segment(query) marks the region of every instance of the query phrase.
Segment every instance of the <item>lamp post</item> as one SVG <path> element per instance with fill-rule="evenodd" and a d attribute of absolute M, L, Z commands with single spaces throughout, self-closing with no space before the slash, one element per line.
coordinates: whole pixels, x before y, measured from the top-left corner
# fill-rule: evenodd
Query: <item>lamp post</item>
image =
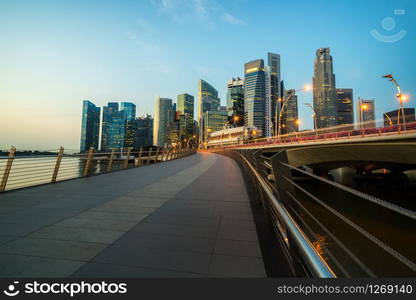
<path fill-rule="evenodd" d="M 296 92 L 301 91 L 306 91 L 311 89 L 310 85 L 307 85 L 303 87 L 303 88 L 295 90 L 296 91 L 290 93 L 283 98 L 284 99 L 279 98 L 277 102 L 282 102 L 282 106 L 280 109 L 279 117 L 277 121 L 277 113 L 278 103 L 276 105 L 276 112 L 275 116 L 276 120 L 275 119 L 277 135 L 278 140 L 280 139 L 281 127 L 281 121 L 283 112 L 286 105 L 291 98 Z"/>
<path fill-rule="evenodd" d="M 367 110 L 368 109 L 368 105 L 364 103 L 364 105 L 361 101 L 360 106 L 360 113 L 361 125 L 361 129 L 364 129 L 364 119 L 363 119 L 364 117 L 363 112 Z"/>
<path fill-rule="evenodd" d="M 314 130 L 316 136 L 317 134 L 317 127 L 316 112 L 313 107 L 310 103 L 305 103 L 306 106 L 310 108 L 313 112 L 313 115 L 312 115 L 314 122 Z"/>
<path fill-rule="evenodd" d="M 390 80 L 395 86 L 397 90 L 396 98 L 399 100 L 399 106 L 397 119 L 397 123 L 399 131 L 400 131 L 400 112 L 401 110 L 403 124 L 404 128 L 404 131 L 406 131 L 406 122 L 404 112 L 404 105 L 403 103 L 407 100 L 407 96 L 402 94 L 401 89 L 398 83 L 394 78 L 392 74 L 388 74 L 388 75 L 381 76 L 384 78 L 389 78 L 389 82 Z"/>

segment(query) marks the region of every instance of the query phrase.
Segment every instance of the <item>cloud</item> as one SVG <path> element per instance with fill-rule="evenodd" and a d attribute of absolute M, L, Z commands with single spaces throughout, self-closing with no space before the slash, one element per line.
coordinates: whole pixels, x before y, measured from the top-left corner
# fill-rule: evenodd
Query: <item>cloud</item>
<path fill-rule="evenodd" d="M 237 18 L 229 13 L 225 12 L 221 17 L 222 20 L 227 23 L 234 25 L 245 25 L 245 22 L 242 20 L 238 18 Z"/>

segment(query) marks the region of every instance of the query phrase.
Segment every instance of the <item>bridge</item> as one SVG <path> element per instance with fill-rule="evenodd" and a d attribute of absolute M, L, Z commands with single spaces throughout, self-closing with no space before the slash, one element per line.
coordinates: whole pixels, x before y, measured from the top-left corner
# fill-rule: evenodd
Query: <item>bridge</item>
<path fill-rule="evenodd" d="M 64 154 L 63 148 L 52 157 L 20 158 L 11 154 L 3 164 L 3 184 L 7 192 L 0 194 L 0 277 L 275 277 L 379 277 L 414 276 L 416 272 L 416 249 L 408 246 L 414 241 L 416 229 L 416 213 L 403 205 L 340 183 L 313 170 L 330 170 L 348 163 L 354 165 L 400 166 L 401 171 L 414 168 L 415 132 L 409 131 L 401 134 L 369 135 L 354 139 L 336 136 L 322 140 L 273 142 L 265 141 L 241 145 L 225 146 L 205 151 L 157 149 L 123 153 L 96 153 L 92 150 L 78 158 Z M 46 160 L 50 163 L 47 174 L 38 169 Z M 35 186 L 23 174 L 36 174 Z M 7 189 L 6 173 L 11 183 Z"/>

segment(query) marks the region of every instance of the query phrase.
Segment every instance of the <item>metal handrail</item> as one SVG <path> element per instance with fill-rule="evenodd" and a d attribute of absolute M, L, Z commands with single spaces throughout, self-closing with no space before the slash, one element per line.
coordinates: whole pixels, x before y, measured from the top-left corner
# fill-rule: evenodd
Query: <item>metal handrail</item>
<path fill-rule="evenodd" d="M 321 278 L 336 278 L 335 274 L 322 257 L 316 250 L 303 231 L 289 213 L 279 202 L 264 179 L 259 175 L 257 171 L 247 159 L 242 154 L 237 152 L 241 156 L 256 178 L 263 190 L 267 195 L 276 210 L 279 214 L 290 235 L 298 248 L 301 256 L 309 269 L 312 273 L 314 275 Z"/>

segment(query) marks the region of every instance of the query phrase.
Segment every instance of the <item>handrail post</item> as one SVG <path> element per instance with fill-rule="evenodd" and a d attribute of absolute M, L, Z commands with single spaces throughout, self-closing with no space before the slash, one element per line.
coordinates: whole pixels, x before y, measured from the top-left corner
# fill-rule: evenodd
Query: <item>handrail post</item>
<path fill-rule="evenodd" d="M 61 146 L 58 153 L 56 162 L 54 170 L 51 181 L 51 183 L 55 183 L 56 181 L 59 170 L 59 169 L 61 162 L 64 150 L 65 149 Z"/>
<path fill-rule="evenodd" d="M 158 163 L 158 158 L 159 150 L 159 146 L 156 151 L 155 158 L 155 159 L 154 163 Z"/>
<path fill-rule="evenodd" d="M 124 162 L 124 168 L 127 168 L 128 166 L 128 161 L 130 157 L 131 151 L 131 147 L 128 147 L 126 159 Z"/>
<path fill-rule="evenodd" d="M 150 159 L 152 151 L 152 147 L 150 147 L 148 152 L 148 156 L 146 164 L 148 165 L 150 163 Z"/>
<path fill-rule="evenodd" d="M 166 150 L 165 148 L 162 148 L 161 161 L 161 162 L 165 162 L 164 161 Z"/>
<path fill-rule="evenodd" d="M 167 161 L 171 160 L 171 155 L 172 155 L 171 151 L 173 150 L 169 149 L 167 155 Z"/>
<path fill-rule="evenodd" d="M 112 170 L 112 166 L 115 154 L 115 150 L 113 149 L 111 152 L 108 166 L 107 167 L 107 172 L 110 172 Z"/>
<path fill-rule="evenodd" d="M 88 154 L 86 163 L 83 175 L 86 176 L 90 175 L 89 174 L 90 169 L 92 160 L 93 158 L 94 152 L 94 148 L 92 147 L 90 147 Z"/>
<path fill-rule="evenodd" d="M 136 165 L 141 165 L 142 163 L 141 158 L 142 160 L 143 147 L 140 147 L 139 153 L 138 156 Z"/>
<path fill-rule="evenodd" d="M 0 192 L 4 192 L 7 184 L 7 182 L 11 169 L 15 154 L 16 150 L 16 148 L 12 146 L 9 152 L 8 158 L 6 163 L 2 179 L 0 186 Z"/>

